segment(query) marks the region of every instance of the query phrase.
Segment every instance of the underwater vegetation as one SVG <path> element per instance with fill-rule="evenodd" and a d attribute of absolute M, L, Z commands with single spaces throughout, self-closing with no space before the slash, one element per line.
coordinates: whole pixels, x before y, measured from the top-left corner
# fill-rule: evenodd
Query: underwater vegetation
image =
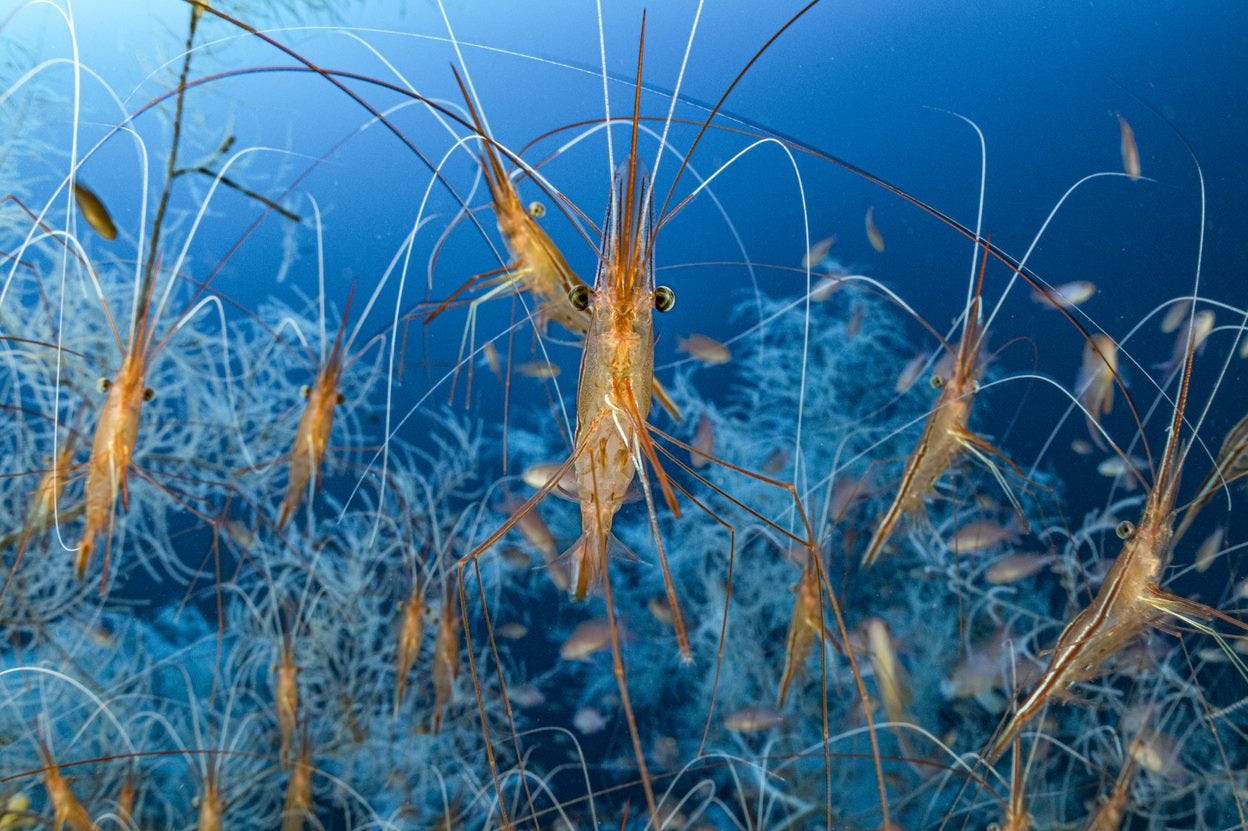
<path fill-rule="evenodd" d="M 1248 441 L 1245 169 L 1236 145 L 1248 120 L 1226 67 L 1248 16 L 1122 5 L 1019 14 L 1005 7 L 942 11 L 788 3 L 459 4 L 154 2 L 140 9 L 48 0 L 0 7 L 0 445 L 0 829 L 940 829 L 1248 828 L 1248 574 L 1243 566 Z"/>

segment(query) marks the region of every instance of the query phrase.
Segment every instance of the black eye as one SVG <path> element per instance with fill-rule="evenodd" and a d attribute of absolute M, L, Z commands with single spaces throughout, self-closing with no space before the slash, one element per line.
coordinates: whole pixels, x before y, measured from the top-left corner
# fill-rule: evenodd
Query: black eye
<path fill-rule="evenodd" d="M 546 206 L 541 201 L 534 201 L 528 204 L 528 211 L 531 216 L 536 219 L 539 219 L 545 216 L 546 212 Z"/>
<path fill-rule="evenodd" d="M 1135 534 L 1135 527 L 1132 522 L 1125 520 L 1116 525 L 1116 533 L 1119 539 L 1124 541 L 1129 539 Z"/>
<path fill-rule="evenodd" d="M 340 405 L 345 402 L 345 395 L 339 392 L 336 397 L 336 403 Z"/>
<path fill-rule="evenodd" d="M 673 290 L 666 286 L 661 286 L 655 289 L 654 301 L 655 308 L 658 312 L 663 313 L 670 311 L 675 306 L 675 296 Z"/>
<path fill-rule="evenodd" d="M 111 381 L 107 378 L 100 378 L 97 382 L 97 390 L 102 393 L 107 393 L 111 386 Z"/>
<path fill-rule="evenodd" d="M 579 311 L 583 311 L 588 308 L 590 301 L 590 289 L 585 284 L 580 284 L 573 287 L 568 294 L 568 299 L 573 308 Z"/>
<path fill-rule="evenodd" d="M 309 385 L 305 385 L 300 388 L 300 393 L 301 397 L 305 398 L 309 398 L 311 394 L 311 389 Z"/>
<path fill-rule="evenodd" d="M 930 386 L 934 389 L 941 389 L 944 384 L 944 380 L 942 376 L 938 374 L 933 374 L 930 379 Z"/>
<path fill-rule="evenodd" d="M 146 402 L 151 402 L 155 397 L 155 390 L 149 387 L 144 389 L 143 394 L 143 400 Z"/>

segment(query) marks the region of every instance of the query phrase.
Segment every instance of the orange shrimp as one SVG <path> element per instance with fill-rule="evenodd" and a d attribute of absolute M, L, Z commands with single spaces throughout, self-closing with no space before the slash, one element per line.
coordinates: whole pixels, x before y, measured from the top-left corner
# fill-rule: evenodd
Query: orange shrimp
<path fill-rule="evenodd" d="M 409 677 L 423 646 L 424 620 L 429 609 L 425 601 L 424 588 L 417 584 L 413 588 L 408 600 L 400 606 L 401 615 L 397 640 L 396 681 L 394 715 L 397 720 L 400 706 L 405 696 Z"/>
<path fill-rule="evenodd" d="M 289 764 L 294 735 L 298 722 L 299 693 L 298 680 L 299 669 L 295 663 L 292 638 L 288 632 L 284 632 L 282 654 L 279 663 L 272 668 L 275 675 L 275 701 L 281 746 L 280 756 L 283 767 Z"/>
<path fill-rule="evenodd" d="M 979 353 L 984 335 L 981 317 L 980 296 L 987 260 L 987 255 L 982 260 L 973 298 L 964 318 L 962 337 L 955 353 L 952 371 L 947 379 L 937 374 L 932 377 L 933 386 L 941 389 L 938 400 L 928 416 L 918 444 L 906 462 L 898 492 L 877 526 L 863 556 L 863 567 L 873 565 L 902 518 L 922 512 L 926 500 L 940 480 L 964 452 L 969 452 L 986 465 L 1004 486 L 1004 481 L 991 457 L 996 456 L 1017 470 L 999 451 L 983 439 L 970 432 L 968 425 L 982 370 Z M 1014 500 L 1007 487 L 1005 492 Z"/>
<path fill-rule="evenodd" d="M 278 530 L 284 529 L 301 504 L 314 476 L 316 488 L 320 488 L 322 463 L 329 444 L 336 408 L 346 400 L 338 387 L 345 367 L 343 337 L 354 291 L 354 287 L 345 306 L 337 335 L 328 357 L 323 356 L 315 382 L 302 390 L 307 401 L 298 425 L 290 456 L 290 466 L 286 495 L 282 503 L 277 523 Z"/>
<path fill-rule="evenodd" d="M 1186 451 L 1180 449 L 1180 436 L 1194 356 L 1194 338 L 1189 337 L 1182 378 L 1163 454 L 1154 485 L 1148 495 L 1138 525 L 1124 520 L 1117 528 L 1123 547 L 1091 602 L 1069 622 L 1052 650 L 1049 665 L 1030 693 L 1019 702 L 1013 715 L 1004 723 L 984 757 L 993 762 L 1052 697 L 1067 697 L 1075 684 L 1095 678 L 1102 672 L 1106 661 L 1169 616 L 1207 632 L 1209 628 L 1195 622 L 1216 617 L 1238 625 L 1243 625 L 1202 604 L 1172 595 L 1159 587 L 1159 580 L 1171 554 L 1177 492 Z"/>
<path fill-rule="evenodd" d="M 1112 789 L 1097 810 L 1089 819 L 1085 827 L 1085 831 L 1118 831 L 1129 810 L 1130 792 L 1137 770 L 1137 764 L 1133 754 L 1127 753 Z"/>
<path fill-rule="evenodd" d="M 778 694 L 777 706 L 783 709 L 793 683 L 800 673 L 817 635 L 822 640 L 824 633 L 822 594 L 818 570 L 808 557 L 800 579 L 794 588 L 795 596 L 792 619 L 787 638 L 785 663 Z"/>
<path fill-rule="evenodd" d="M 46 745 L 40 739 L 39 752 L 44 768 L 42 774 L 49 801 L 54 811 L 54 831 L 62 831 L 67 826 L 72 831 L 100 831 L 90 815 L 74 793 L 69 781 L 61 774 L 59 766 L 55 764 Z"/>
<path fill-rule="evenodd" d="M 454 693 L 454 684 L 459 671 L 460 617 L 457 605 L 457 595 L 448 579 L 446 584 L 435 645 L 433 668 L 433 678 L 435 697 L 432 731 L 436 734 L 440 731 L 446 709 L 452 701 Z"/>
<path fill-rule="evenodd" d="M 308 821 L 316 825 L 316 819 L 312 807 L 312 753 L 311 742 L 305 736 L 301 743 L 301 749 L 290 776 L 282 813 L 282 831 L 302 831 Z"/>
<path fill-rule="evenodd" d="M 197 821 L 197 831 L 221 831 L 225 807 L 217 784 L 216 771 L 216 758 L 210 760 L 204 781 L 203 790 L 198 798 L 199 804 L 199 811 Z"/>
<path fill-rule="evenodd" d="M 587 338 L 591 325 L 592 313 L 587 306 L 572 299 L 589 291 L 588 285 L 574 273 L 563 254 L 537 220 L 545 211 L 537 211 L 523 205 L 511 178 L 503 168 L 497 143 L 493 140 L 459 72 L 453 70 L 478 135 L 482 138 L 480 167 L 488 187 L 499 231 L 512 259 L 502 272 L 485 284 L 493 287 L 470 303 L 465 338 L 473 337 L 477 306 L 514 288 L 528 292 L 537 301 L 534 318 L 539 334 L 544 334 L 549 322 L 554 321 L 575 336 Z M 664 389 L 652 379 L 646 392 L 647 411 L 651 395 L 678 421 L 682 415 Z M 463 291 L 480 278 L 475 278 L 464 285 L 426 317 L 426 323 L 431 322 Z"/>
<path fill-rule="evenodd" d="M 129 507 L 128 477 L 138 436 L 142 404 L 154 398 L 154 392 L 144 384 L 150 356 L 147 348 L 152 335 L 147 322 L 148 306 L 145 302 L 134 325 L 130 349 L 126 351 L 121 367 L 111 381 L 105 380 L 100 384 L 107 397 L 95 429 L 90 458 L 87 464 L 85 492 L 85 525 L 77 557 L 76 572 L 79 579 L 83 578 L 101 533 L 108 533 L 101 591 L 106 589 L 112 529 L 117 498 L 121 497 L 123 510 Z"/>

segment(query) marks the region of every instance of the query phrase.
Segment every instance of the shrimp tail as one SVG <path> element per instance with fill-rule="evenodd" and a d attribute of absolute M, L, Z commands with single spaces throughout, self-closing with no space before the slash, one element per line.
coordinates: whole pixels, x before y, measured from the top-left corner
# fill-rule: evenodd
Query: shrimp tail
<path fill-rule="evenodd" d="M 576 603 L 584 602 L 592 590 L 599 586 L 605 578 L 605 571 L 608 560 L 613 559 L 637 563 L 645 562 L 609 531 L 604 534 L 583 533 L 553 564 L 565 569 L 569 576 L 569 592 Z"/>

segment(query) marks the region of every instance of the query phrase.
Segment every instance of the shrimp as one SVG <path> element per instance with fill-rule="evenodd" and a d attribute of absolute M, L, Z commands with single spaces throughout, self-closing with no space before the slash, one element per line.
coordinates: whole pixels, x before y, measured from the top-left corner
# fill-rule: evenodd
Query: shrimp
<path fill-rule="evenodd" d="M 396 658 L 396 683 L 394 709 L 394 715 L 397 719 L 400 706 L 405 696 L 409 677 L 423 646 L 424 620 L 429 609 L 425 602 L 424 587 L 416 585 L 412 590 L 408 600 L 400 605 L 401 618 L 398 630 Z"/>
<path fill-rule="evenodd" d="M 474 337 L 477 306 L 512 289 L 528 292 L 536 302 L 534 321 L 539 335 L 544 335 L 550 322 L 555 322 L 574 336 L 588 338 L 592 315 L 588 307 L 571 299 L 589 290 L 588 285 L 573 272 L 562 252 L 537 221 L 546 212 L 522 204 L 511 175 L 504 170 L 497 143 L 493 139 L 462 77 L 456 69 L 454 73 L 477 133 L 482 139 L 482 149 L 478 161 L 489 191 L 498 228 L 511 259 L 501 272 L 486 283 L 488 291 L 471 301 L 461 349 L 461 359 L 468 342 Z M 677 420 L 681 418 L 679 410 L 663 388 L 652 381 L 651 388 L 645 395 L 648 403 L 651 395 Z M 433 321 L 460 293 L 487 274 L 469 280 L 425 318 L 426 324 Z"/>
<path fill-rule="evenodd" d="M 1062 632 L 1051 652 L 1049 665 L 1031 691 L 1019 701 L 1014 712 L 999 729 L 984 757 L 993 762 L 1053 697 L 1069 697 L 1073 685 L 1099 676 L 1108 660 L 1169 617 L 1212 635 L 1212 628 L 1200 621 L 1216 617 L 1240 627 L 1244 625 L 1201 603 L 1178 597 L 1163 590 L 1158 584 L 1172 553 L 1177 492 L 1188 447 L 1180 447 L 1181 433 L 1197 343 L 1193 327 L 1189 326 L 1182 374 L 1165 445 L 1154 483 L 1148 494 L 1138 524 L 1123 520 L 1116 530 L 1124 545 L 1090 603 L 1075 615 Z"/>
<path fill-rule="evenodd" d="M 298 425 L 290 456 L 290 467 L 286 494 L 282 502 L 277 524 L 279 530 L 284 529 L 300 506 L 313 478 L 318 489 L 321 482 L 321 469 L 330 438 L 336 408 L 345 402 L 345 397 L 338 387 L 344 368 L 342 337 L 350 304 L 349 300 L 330 355 L 321 363 L 314 384 L 303 389 L 306 404 Z"/>
<path fill-rule="evenodd" d="M 1021 517 L 1022 510 L 992 457 L 1000 459 L 1021 475 L 1021 471 L 998 450 L 982 438 L 970 432 L 968 426 L 982 370 L 979 353 L 983 343 L 984 331 L 981 316 L 980 297 L 987 260 L 986 254 L 982 259 L 975 291 L 964 319 L 962 336 L 954 357 L 952 370 L 948 377 L 933 375 L 932 386 L 940 389 L 939 398 L 927 418 L 918 444 L 907 460 L 898 491 L 876 527 L 862 559 L 864 568 L 873 565 L 892 536 L 901 518 L 923 512 L 925 501 L 940 480 L 964 452 L 969 453 L 992 472 Z"/>
<path fill-rule="evenodd" d="M 283 767 L 290 763 L 293 738 L 298 723 L 299 693 L 298 679 L 299 669 L 295 664 L 293 642 L 289 632 L 284 632 L 281 657 L 278 664 L 273 667 L 275 678 L 275 702 L 281 745 L 280 756 Z"/>
<path fill-rule="evenodd" d="M 83 579 L 101 533 L 108 533 L 101 591 L 106 590 L 112 530 L 117 499 L 121 498 L 123 509 L 129 510 L 128 478 L 137 441 L 143 403 L 153 399 L 154 393 L 145 383 L 146 372 L 150 362 L 147 347 L 151 337 L 147 324 L 147 305 L 145 301 L 133 331 L 143 335 L 133 337 L 120 368 L 111 381 L 105 380 L 101 385 L 108 395 L 96 425 L 90 458 L 87 464 L 85 492 L 85 523 L 76 561 L 76 575 Z"/>
<path fill-rule="evenodd" d="M 69 781 L 62 774 L 58 765 L 52 760 L 50 751 L 41 739 L 38 750 L 44 766 L 42 773 L 49 801 L 54 811 L 54 831 L 63 831 L 67 826 L 72 831 L 100 831 L 90 815 L 74 793 Z"/>
<path fill-rule="evenodd" d="M 456 593 L 448 579 L 446 583 L 436 639 L 433 663 L 433 681 L 435 694 L 434 711 L 431 728 L 435 734 L 440 731 L 447 707 L 451 704 L 454 694 L 454 684 L 459 672 L 460 620 Z"/>
<path fill-rule="evenodd" d="M 312 752 L 311 741 L 305 736 L 301 742 L 301 748 L 292 770 L 288 784 L 282 814 L 282 831 L 302 831 L 308 821 L 316 825 L 316 818 L 312 808 Z"/>
<path fill-rule="evenodd" d="M 777 698 L 777 706 L 783 709 L 793 683 L 797 679 L 817 635 L 822 640 L 824 632 L 822 596 L 818 570 L 808 558 L 798 583 L 794 588 L 795 597 L 792 618 L 787 638 L 785 663 Z"/>

